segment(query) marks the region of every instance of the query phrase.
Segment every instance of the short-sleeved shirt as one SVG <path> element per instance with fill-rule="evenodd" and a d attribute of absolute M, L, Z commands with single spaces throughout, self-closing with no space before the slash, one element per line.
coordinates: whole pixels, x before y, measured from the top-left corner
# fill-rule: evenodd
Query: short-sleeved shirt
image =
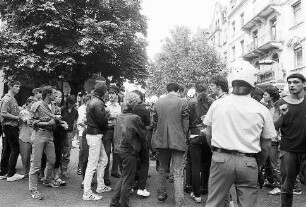
<path fill-rule="evenodd" d="M 276 136 L 276 130 L 275 130 L 271 114 L 267 108 L 249 96 L 241 96 L 232 94 L 221 99 L 216 100 L 211 106 L 204 119 L 204 124 L 212 127 L 212 134 L 211 145 L 215 147 L 230 150 L 236 150 L 245 153 L 257 153 L 261 151 L 260 142 L 260 137 L 267 139 L 270 139 Z"/>
<path fill-rule="evenodd" d="M 33 118 L 44 122 L 47 122 L 53 119 L 54 119 L 55 107 L 55 105 L 51 103 L 50 105 L 47 105 L 45 102 L 41 100 L 42 101 L 38 101 L 33 104 L 30 110 L 33 114 Z M 55 122 L 53 126 L 51 126 L 43 127 L 41 128 L 45 128 L 51 131 L 55 128 Z"/>
<path fill-rule="evenodd" d="M 19 116 L 19 114 L 20 110 L 17 102 L 15 98 L 9 94 L 7 94 L 2 98 L 1 103 L 1 114 L 5 112 L 15 116 Z M 17 120 L 5 118 L 3 118 L 2 123 L 4 125 L 8 125 L 13 126 L 15 127 L 19 125 L 19 121 Z"/>

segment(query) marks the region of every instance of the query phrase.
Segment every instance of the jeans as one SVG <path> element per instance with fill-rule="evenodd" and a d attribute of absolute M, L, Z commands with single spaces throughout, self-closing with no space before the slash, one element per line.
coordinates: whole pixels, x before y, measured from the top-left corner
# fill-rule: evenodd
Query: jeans
<path fill-rule="evenodd" d="M 270 158 L 270 162 L 272 170 L 272 174 L 274 182 L 278 183 L 276 184 L 281 184 L 280 166 L 279 149 L 278 151 L 279 142 L 272 142 L 271 147 Z"/>
<path fill-rule="evenodd" d="M 107 165 L 105 169 L 104 179 L 107 180 L 109 180 L 109 173 L 110 175 L 109 171 L 110 159 L 111 149 L 113 141 L 114 134 L 114 130 L 107 130 L 105 136 L 103 136 L 103 142 L 108 159 L 108 161 Z"/>
<path fill-rule="evenodd" d="M 8 160 L 7 175 L 8 177 L 12 177 L 16 172 L 16 166 L 18 158 L 20 152 L 19 145 L 19 129 L 18 127 L 14 127 L 9 125 L 5 125 L 4 128 L 5 139 L 7 139 L 7 143 L 8 143 L 10 148 L 10 152 Z"/>
<path fill-rule="evenodd" d="M 89 153 L 89 148 L 86 138 L 86 130 L 84 130 L 80 143 L 82 143 L 82 158 L 81 162 L 82 170 L 82 175 L 83 179 L 84 179 L 87 166 Z"/>
<path fill-rule="evenodd" d="M 2 144 L 1 161 L 1 167 L 0 165 L 1 170 L 0 175 L 2 176 L 7 174 L 8 170 L 8 164 L 9 158 L 11 151 L 11 149 L 7 139 L 5 136 L 2 136 Z"/>
<path fill-rule="evenodd" d="M 39 172 L 41 168 L 41 162 L 43 153 L 47 154 L 46 155 L 47 160 L 46 169 L 46 176 L 45 174 L 46 181 L 50 182 L 53 178 L 53 170 L 55 162 L 55 158 L 56 158 L 54 145 L 53 138 L 53 132 L 45 130 L 38 130 L 33 133 L 35 133 L 35 137 L 34 142 L 32 146 L 33 147 L 31 167 L 30 169 L 29 184 L 29 190 L 37 190 L 37 187 Z"/>
<path fill-rule="evenodd" d="M 206 144 L 190 144 L 190 148 L 192 175 L 192 186 L 194 194 L 197 198 L 201 196 L 200 192 L 200 188 L 203 187 L 208 190 L 208 185 L 209 171 L 211 162 L 211 158 L 212 154 L 210 149 L 208 145 Z"/>
<path fill-rule="evenodd" d="M 188 150 L 186 154 L 186 158 L 185 173 L 185 180 L 186 178 L 185 185 L 193 186 L 192 185 L 192 165 L 190 151 L 190 144 L 188 147 Z"/>
<path fill-rule="evenodd" d="M 293 191 L 296 178 L 299 173 L 299 171 L 304 177 L 306 174 L 306 169 L 302 167 L 302 171 L 300 172 L 301 166 L 305 166 L 306 162 L 306 152 L 300 153 L 291 152 L 285 151 L 281 151 L 281 181 L 282 179 L 281 186 L 281 206 L 284 207 L 291 207 L 293 202 Z"/>
<path fill-rule="evenodd" d="M 67 132 L 67 136 L 65 136 L 62 142 L 63 143 L 62 146 L 63 146 L 62 151 L 62 171 L 67 171 L 70 160 L 70 152 L 72 148 L 72 142 L 74 134 L 73 132 Z"/>
<path fill-rule="evenodd" d="M 91 184 L 94 172 L 96 171 L 97 173 L 97 188 L 100 188 L 104 186 L 104 172 L 108 161 L 107 157 L 102 140 L 102 134 L 92 135 L 87 134 L 86 137 L 87 142 L 89 147 L 89 153 L 87 166 L 84 179 L 84 193 L 90 193 L 91 191 Z"/>
<path fill-rule="evenodd" d="M 113 158 L 112 167 L 111 174 L 117 175 L 115 174 L 120 174 L 122 169 L 122 165 L 121 165 L 119 153 L 113 152 Z"/>
<path fill-rule="evenodd" d="M 208 190 L 209 188 L 208 198 L 206 204 L 207 207 L 220 207 L 225 206 L 225 202 L 229 197 L 228 193 L 232 185 L 235 184 L 236 191 L 237 195 L 237 203 L 239 207 L 252 207 L 256 206 L 258 190 L 257 186 L 258 180 L 258 166 L 255 158 L 251 157 L 230 154 L 217 152 L 213 152 L 210 171 L 209 184 Z"/>
<path fill-rule="evenodd" d="M 122 171 L 120 179 L 115 188 L 113 198 L 112 198 L 110 206 L 117 206 L 124 207 L 128 207 L 130 192 L 135 177 L 137 161 L 137 156 L 133 154 L 127 153 L 120 153 L 119 155 L 121 160 L 122 166 Z"/>
<path fill-rule="evenodd" d="M 24 173 L 25 177 L 27 175 L 29 175 L 30 167 L 31 156 L 32 150 L 32 144 L 28 142 L 25 142 L 20 139 L 19 140 L 20 153 L 23 166 Z"/>
<path fill-rule="evenodd" d="M 139 159 L 137 164 L 136 177 L 136 181 L 138 181 L 138 187 L 140 190 L 144 190 L 146 187 L 146 182 L 148 177 L 149 165 L 149 148 L 147 147 L 142 147 L 140 151 L 139 152 Z"/>
<path fill-rule="evenodd" d="M 170 161 L 171 160 L 172 160 L 172 164 L 174 180 L 174 195 L 176 204 L 180 204 L 185 202 L 184 198 L 183 183 L 184 180 L 183 175 L 183 169 L 184 167 L 183 162 L 183 157 L 184 153 L 185 152 L 176 150 L 170 149 L 157 149 L 158 151 L 159 168 L 158 183 L 158 193 L 161 194 L 166 193 L 167 177 L 167 171 L 169 167 Z"/>

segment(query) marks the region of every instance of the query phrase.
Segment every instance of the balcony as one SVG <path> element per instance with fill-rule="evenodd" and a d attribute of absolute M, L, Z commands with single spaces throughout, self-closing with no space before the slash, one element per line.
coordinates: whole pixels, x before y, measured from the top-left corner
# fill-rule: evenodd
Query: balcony
<path fill-rule="evenodd" d="M 247 31 L 245 32 L 250 32 L 250 31 L 253 27 L 261 24 L 265 24 L 269 15 L 274 12 L 280 13 L 279 11 L 279 7 L 277 7 L 285 1 L 283 0 L 263 0 L 259 1 L 256 1 L 252 7 L 249 8 L 251 9 L 247 12 L 248 16 L 246 16 L 246 23 L 242 26 L 242 30 Z"/>
<path fill-rule="evenodd" d="M 280 33 L 274 34 L 272 34 L 269 32 L 265 34 L 260 36 L 259 37 L 257 40 L 253 40 L 250 44 L 248 44 L 245 51 L 244 50 L 243 58 L 248 61 L 252 60 L 252 59 L 260 57 L 263 55 L 268 53 L 272 50 L 277 49 L 281 49 L 282 51 L 283 43 L 284 42 L 280 36 Z"/>

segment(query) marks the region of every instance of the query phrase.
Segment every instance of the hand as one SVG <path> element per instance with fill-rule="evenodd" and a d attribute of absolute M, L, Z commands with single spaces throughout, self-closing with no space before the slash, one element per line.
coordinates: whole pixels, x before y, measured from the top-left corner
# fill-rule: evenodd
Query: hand
<path fill-rule="evenodd" d="M 280 113 L 283 115 L 285 115 L 289 110 L 288 105 L 287 104 L 283 104 L 278 108 L 280 109 Z"/>

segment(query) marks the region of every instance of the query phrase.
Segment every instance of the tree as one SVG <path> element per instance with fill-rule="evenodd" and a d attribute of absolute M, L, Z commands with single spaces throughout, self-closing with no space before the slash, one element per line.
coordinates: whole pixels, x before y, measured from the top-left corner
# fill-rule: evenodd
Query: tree
<path fill-rule="evenodd" d="M 0 32 L 0 66 L 4 72 L 6 78 L 16 78 L 25 80 L 29 82 L 55 84 L 59 82 L 59 76 L 63 81 L 68 81 L 74 92 L 81 89 L 85 81 L 94 73 L 99 73 L 105 77 L 112 76 L 113 81 L 120 83 L 125 79 L 137 79 L 141 81 L 146 77 L 146 68 L 147 58 L 145 49 L 146 43 L 144 38 L 147 29 L 146 18 L 140 14 L 140 1 L 118 0 L 16 0 L 12 1 L 0 1 L 0 14 L 7 23 L 5 29 Z"/>
<path fill-rule="evenodd" d="M 170 36 L 165 39 L 161 52 L 157 54 L 153 62 L 149 63 L 148 66 L 149 77 L 147 83 L 150 93 L 160 95 L 166 92 L 166 85 L 171 82 L 177 82 L 185 87 L 189 88 L 196 83 L 203 82 L 207 84 L 208 78 L 215 74 L 221 73 L 225 66 L 220 59 L 215 49 L 208 45 L 206 37 L 202 34 L 191 35 L 192 34 L 189 28 L 182 26 L 180 27 L 176 27 L 170 32 Z"/>

